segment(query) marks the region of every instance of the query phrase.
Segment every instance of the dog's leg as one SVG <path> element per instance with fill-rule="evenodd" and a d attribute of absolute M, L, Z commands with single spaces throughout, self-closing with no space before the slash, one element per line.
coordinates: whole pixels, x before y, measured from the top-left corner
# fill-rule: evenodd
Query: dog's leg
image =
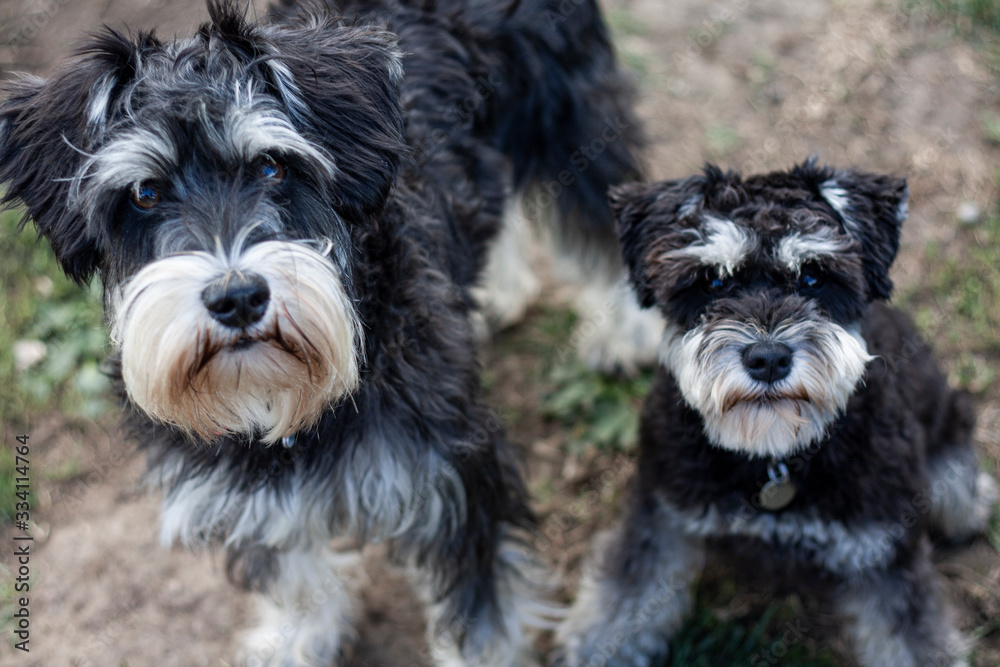
<path fill-rule="evenodd" d="M 640 367 L 654 364 L 657 347 L 663 332 L 662 317 L 654 310 L 641 308 L 617 256 L 617 243 L 613 253 L 604 248 L 589 247 L 580 241 L 563 239 L 551 231 L 557 223 L 544 221 L 530 221 L 524 213 L 522 197 L 508 199 L 500 233 L 491 246 L 486 268 L 474 293 L 480 308 L 477 332 L 481 338 L 517 323 L 541 293 L 541 282 L 534 269 L 533 256 L 541 245 L 548 246 L 555 259 L 554 272 L 559 283 L 573 287 L 572 302 L 580 320 L 569 341 L 569 346 L 582 361 L 595 370 L 633 374 Z M 550 232 L 539 239 L 536 226 Z M 555 210 L 535 215 L 556 215 Z"/>
<path fill-rule="evenodd" d="M 859 662 L 864 667 L 938 667 L 944 665 L 963 667 L 967 664 L 962 656 L 966 652 L 960 635 L 949 623 L 942 603 L 939 579 L 929 559 L 929 546 L 925 543 L 908 566 L 885 569 L 873 569 L 845 583 L 838 601 L 839 608 L 848 620 L 848 635 L 852 642 Z"/>
<path fill-rule="evenodd" d="M 691 605 L 692 586 L 704 566 L 704 546 L 701 540 L 685 535 L 673 510 L 653 498 L 634 503 L 620 528 L 599 540 L 595 550 L 595 560 L 585 575 L 576 601 L 558 634 L 566 667 L 583 667 L 600 664 L 609 667 L 648 667 L 667 657 L 670 637 L 680 626 Z"/>
<path fill-rule="evenodd" d="M 955 446 L 936 454 L 928 463 L 928 505 L 931 528 L 949 541 L 961 542 L 985 531 L 989 520 L 996 508 L 998 493 L 996 481 L 986 472 L 980 469 L 973 449 L 969 446 Z"/>
<path fill-rule="evenodd" d="M 492 424 L 486 411 L 475 407 L 469 416 L 472 425 L 479 425 L 446 454 L 446 461 L 435 467 L 439 474 L 430 480 L 408 531 L 392 542 L 394 557 L 418 569 L 418 591 L 428 603 L 431 653 L 435 664 L 444 667 L 527 667 L 536 663 L 532 642 L 534 630 L 554 626 L 551 616 L 558 611 L 546 598 L 551 585 L 542 575 L 529 540 L 535 521 L 526 503 L 526 495 L 510 450 L 499 433 L 499 423 Z"/>
<path fill-rule="evenodd" d="M 571 345 L 576 349 L 581 360 L 590 368 L 608 373 L 623 372 L 632 376 L 641 367 L 651 366 L 655 361 L 657 347 L 662 337 L 664 326 L 661 316 L 655 309 L 641 309 L 624 270 L 612 273 L 605 269 L 593 271 L 589 276 L 581 276 L 578 282 L 582 286 L 574 300 L 574 306 L 580 320 L 571 337 Z"/>
<path fill-rule="evenodd" d="M 634 374 L 638 369 L 655 363 L 657 349 L 663 334 L 664 322 L 658 310 L 641 308 L 621 260 L 619 245 L 614 239 L 580 238 L 565 230 L 587 226 L 582 223 L 571 225 L 559 220 L 560 212 L 555 206 L 541 207 L 531 203 L 539 197 L 535 188 L 529 191 L 524 200 L 524 209 L 540 232 L 540 240 L 553 259 L 552 271 L 555 281 L 569 291 L 568 297 L 580 320 L 570 337 L 568 348 L 590 368 L 601 372 Z"/>
<path fill-rule="evenodd" d="M 261 584 L 258 625 L 246 633 L 237 663 L 241 667 L 329 667 L 337 662 L 354 637 L 351 609 L 351 596 L 345 585 L 345 571 L 358 563 L 357 554 L 339 554 L 317 544 L 308 549 L 290 551 L 272 555 L 274 574 Z"/>
<path fill-rule="evenodd" d="M 918 375 L 913 384 L 921 389 L 915 400 L 917 412 L 923 422 L 927 439 L 927 495 L 918 497 L 915 503 L 917 510 L 928 515 L 929 526 L 933 534 L 951 542 L 963 542 L 985 531 L 998 499 L 997 483 L 989 474 L 980 468 L 971 442 L 975 423 L 975 412 L 968 393 L 949 388 L 926 347 L 919 347 L 920 356 L 914 358 L 911 373 Z"/>
<path fill-rule="evenodd" d="M 537 630 L 555 627 L 554 617 L 561 611 L 543 597 L 553 586 L 522 543 L 509 541 L 503 544 L 492 563 L 474 578 L 462 580 L 446 598 L 428 606 L 430 618 L 428 640 L 434 664 L 440 667 L 529 667 L 540 664 L 532 643 Z"/>
<path fill-rule="evenodd" d="M 477 322 L 477 333 L 480 338 L 485 338 L 494 331 L 499 331 L 520 321 L 529 307 L 537 298 L 541 290 L 541 283 L 534 271 L 531 258 L 535 242 L 532 225 L 524 216 L 521 209 L 521 197 L 508 197 L 499 234 L 491 245 L 486 266 L 480 279 L 480 286 L 474 289 L 473 293 L 479 305 L 481 321 Z"/>

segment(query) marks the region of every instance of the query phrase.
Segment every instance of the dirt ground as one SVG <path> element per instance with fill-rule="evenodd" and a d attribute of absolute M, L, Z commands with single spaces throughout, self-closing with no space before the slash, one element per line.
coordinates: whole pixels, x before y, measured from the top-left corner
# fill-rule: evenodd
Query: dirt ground
<path fill-rule="evenodd" d="M 964 201 L 994 207 L 1000 149 L 984 135 L 983 114 L 1000 112 L 997 71 L 990 71 L 987 55 L 934 21 L 900 9 L 905 0 L 844 0 L 801 2 L 794 0 L 608 0 L 604 3 L 618 27 L 623 58 L 641 74 L 641 112 L 650 136 L 649 175 L 660 178 L 687 176 L 709 159 L 747 171 L 784 168 L 814 153 L 831 163 L 907 175 L 913 198 L 894 275 L 899 289 L 918 285 L 926 272 L 923 249 L 932 240 L 950 252 L 962 251 L 957 211 Z M 161 548 L 158 543 L 158 497 L 137 487 L 143 464 L 109 421 L 103 424 L 52 417 L 27 426 L 39 470 L 77 465 L 79 473 L 40 488 L 39 530 L 34 544 L 31 653 L 26 655 L 0 645 L 0 665 L 26 667 L 219 667 L 229 665 L 241 630 L 253 620 L 250 599 L 225 584 L 218 557 Z M 559 427 L 538 415 L 539 388 L 532 370 L 540 353 L 502 344 L 509 354 L 487 354 L 494 405 L 506 416 L 510 437 L 525 448 L 544 523 L 545 551 L 572 587 L 591 535 L 612 520 L 631 467 L 627 455 L 567 454 Z M 82 33 L 102 23 L 157 26 L 160 36 L 186 33 L 207 15 L 198 0 L 0 0 L 0 67 L 45 74 L 70 51 Z M 359 641 L 352 666 L 426 665 L 419 608 L 396 574 L 382 569 L 376 556 L 368 566 Z M 1000 616 L 1000 558 L 982 543 L 938 557 L 962 629 L 970 630 Z M 984 459 L 1000 469 L 1000 390 L 993 388 L 979 402 L 981 417 L 976 439 Z M 984 637 L 975 666 L 1000 666 L 1000 632 Z M 582 493 L 597 490 L 600 501 L 583 513 L 566 511 Z M 525 327 L 504 334 L 503 344 L 524 334 Z"/>

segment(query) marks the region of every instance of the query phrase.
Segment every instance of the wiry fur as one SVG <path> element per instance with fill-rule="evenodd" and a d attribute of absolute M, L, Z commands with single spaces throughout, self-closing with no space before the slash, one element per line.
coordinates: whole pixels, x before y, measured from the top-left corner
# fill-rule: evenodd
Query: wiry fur
<path fill-rule="evenodd" d="M 311 425 L 330 403 L 356 388 L 362 335 L 353 306 L 349 301 L 335 269 L 324 255 L 302 243 L 268 241 L 255 244 L 245 251 L 238 245 L 226 257 L 197 251 L 179 254 L 148 264 L 120 288 L 121 295 L 111 298 L 111 340 L 120 351 L 124 385 L 131 401 L 151 417 L 210 442 L 222 433 L 260 433 L 263 442 L 272 442 Z M 206 285 L 249 272 L 268 281 L 271 297 L 263 320 L 244 330 L 232 330 L 215 321 L 200 301 Z"/>
<path fill-rule="evenodd" d="M 550 203 L 561 212 L 562 235 L 590 239 L 593 248 L 614 235 L 605 189 L 636 171 L 637 129 L 596 2 L 577 2 L 567 15 L 556 0 L 403 2 L 282 3 L 273 16 L 249 24 L 233 2 L 212 0 L 209 21 L 192 37 L 164 43 L 151 33 L 128 35 L 107 28 L 47 80 L 28 78 L 6 83 L 0 110 L 0 178 L 7 203 L 21 203 L 69 275 L 81 283 L 100 274 L 128 418 L 149 458 L 149 480 L 163 488 L 163 541 L 225 549 L 229 578 L 269 599 L 261 629 L 250 637 L 251 655 L 278 625 L 294 627 L 260 663 L 270 665 L 326 664 L 342 652 L 351 604 L 342 590 L 304 614 L 298 604 L 331 568 L 325 545 L 333 535 L 388 544 L 395 560 L 417 568 L 434 610 L 433 632 L 448 633 L 449 659 L 498 667 L 520 666 L 530 659 L 530 632 L 550 610 L 528 572 L 533 557 L 523 537 L 534 525 L 513 451 L 497 418 L 482 406 L 471 298 L 504 211 L 530 187 L 566 181 Z M 222 299 L 251 284 L 259 319 L 229 318 Z M 572 149 L 600 136 L 609 122 L 617 127 L 615 140 L 586 162 L 571 161 Z"/>
<path fill-rule="evenodd" d="M 717 446 L 763 457 L 784 457 L 823 437 L 829 424 L 841 413 L 871 357 L 856 327 L 821 326 L 808 319 L 800 320 L 787 313 L 774 317 L 769 321 L 728 319 L 699 326 L 684 334 L 669 326 L 661 344 L 661 363 L 673 373 L 685 398 L 703 417 L 707 438 Z M 797 361 L 788 377 L 772 386 L 764 386 L 742 373 L 741 350 L 759 340 L 787 344 L 797 351 Z"/>
<path fill-rule="evenodd" d="M 359 576 L 360 569 L 357 556 L 332 553 L 322 546 L 317 545 L 309 550 L 288 552 L 280 556 L 276 565 L 278 576 L 275 582 L 258 601 L 258 625 L 243 638 L 239 662 L 250 667 L 283 660 L 282 664 L 305 665 L 333 665 L 345 652 L 355 634 L 353 624 L 357 620 L 352 608 L 352 596 L 349 588 Z"/>
<path fill-rule="evenodd" d="M 892 287 L 888 277 L 906 207 L 906 183 L 890 177 L 821 168 L 809 161 L 789 171 L 745 178 L 710 167 L 688 180 L 619 187 L 612 194 L 626 264 L 644 302 L 661 310 L 668 322 L 658 371 L 642 414 L 638 471 L 625 517 L 606 545 L 596 547 L 596 576 L 578 598 L 560 635 L 568 665 L 646 666 L 660 663 L 688 605 L 687 586 L 699 576 L 703 549 L 737 546 L 742 557 L 773 562 L 789 581 L 801 576 L 834 592 L 858 660 L 865 666 L 963 664 L 964 646 L 948 620 L 928 554 L 928 531 L 963 540 L 983 530 L 996 499 L 993 480 L 978 470 L 970 443 L 973 419 L 969 397 L 948 387 L 928 348 L 906 316 L 882 303 Z M 787 375 L 756 376 L 741 355 L 759 342 L 787 345 Z M 671 564 L 681 562 L 668 611 L 625 623 L 620 618 L 643 604 Z M 770 466 L 783 462 L 797 491 L 787 506 L 771 510 L 761 497 Z M 602 644 L 607 626 L 619 630 L 620 641 L 609 651 Z"/>

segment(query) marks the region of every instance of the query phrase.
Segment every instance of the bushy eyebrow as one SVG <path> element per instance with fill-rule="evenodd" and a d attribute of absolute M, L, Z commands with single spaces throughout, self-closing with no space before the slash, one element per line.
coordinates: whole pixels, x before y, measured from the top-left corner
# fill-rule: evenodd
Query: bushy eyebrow
<path fill-rule="evenodd" d="M 776 261 L 794 274 L 798 274 L 804 263 L 826 258 L 831 258 L 850 250 L 854 247 L 855 243 L 851 238 L 839 234 L 835 229 L 828 227 L 822 227 L 812 232 L 793 231 L 780 239 L 774 246 L 774 257 Z"/>
<path fill-rule="evenodd" d="M 730 220 L 710 215 L 704 215 L 704 224 L 702 228 L 686 230 L 695 238 L 690 245 L 672 250 L 666 253 L 666 258 L 695 257 L 701 264 L 718 268 L 721 277 L 733 275 L 759 243 L 756 234 Z"/>

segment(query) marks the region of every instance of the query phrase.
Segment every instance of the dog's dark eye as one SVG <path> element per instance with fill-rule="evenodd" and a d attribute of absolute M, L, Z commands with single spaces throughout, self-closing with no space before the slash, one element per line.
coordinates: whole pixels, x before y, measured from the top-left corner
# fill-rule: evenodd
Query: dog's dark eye
<path fill-rule="evenodd" d="M 269 156 L 266 155 L 258 159 L 256 166 L 256 178 L 268 185 L 276 185 L 285 179 L 285 168 Z"/>
<path fill-rule="evenodd" d="M 151 185 L 144 183 L 133 189 L 131 197 L 133 204 L 142 210 L 149 210 L 157 206 L 161 200 L 161 195 L 158 189 Z"/>
<path fill-rule="evenodd" d="M 817 271 L 804 270 L 799 277 L 799 289 L 817 289 L 823 285 L 823 280 L 821 275 Z"/>

